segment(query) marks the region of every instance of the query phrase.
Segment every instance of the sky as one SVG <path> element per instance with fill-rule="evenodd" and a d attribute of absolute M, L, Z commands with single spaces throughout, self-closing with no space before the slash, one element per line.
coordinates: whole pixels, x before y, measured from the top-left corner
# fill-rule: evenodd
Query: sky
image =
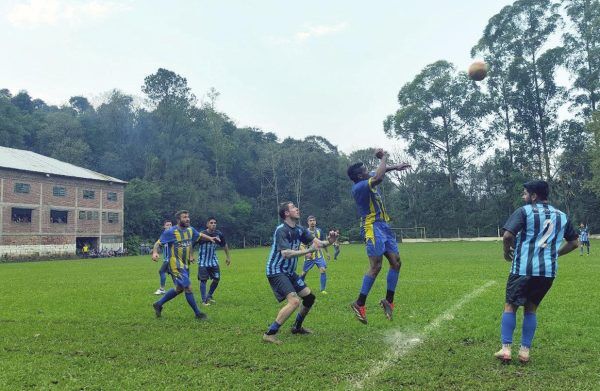
<path fill-rule="evenodd" d="M 189 85 L 201 101 L 212 86 L 219 92 L 216 108 L 225 113 L 240 127 L 248 126 L 275 133 L 280 138 L 318 135 L 326 138 L 346 153 L 366 147 L 400 148 L 403 143 L 385 137 L 382 122 L 397 110 L 397 92 L 427 65 L 441 59 L 449 60 L 462 71 L 471 63 L 470 50 L 478 41 L 488 20 L 512 1 L 490 0 L 460 0 L 383 1 L 261 0 L 164 1 L 32 0 L 22 1 L 0 0 L 0 87 L 16 92 L 26 89 L 31 96 L 58 105 L 66 103 L 71 96 L 84 95 L 94 102 L 114 88 L 141 98 L 143 79 L 163 67 L 186 77 Z"/>

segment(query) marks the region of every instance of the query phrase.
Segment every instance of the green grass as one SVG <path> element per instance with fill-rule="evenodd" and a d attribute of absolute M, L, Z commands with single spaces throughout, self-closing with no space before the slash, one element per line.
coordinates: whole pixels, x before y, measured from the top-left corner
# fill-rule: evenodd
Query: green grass
<path fill-rule="evenodd" d="M 368 302 L 369 326 L 356 322 L 347 305 L 356 298 L 367 263 L 362 246 L 343 246 L 340 260 L 329 264 L 328 296 L 320 296 L 305 324 L 316 332 L 309 336 L 291 336 L 288 322 L 281 331 L 282 346 L 262 344 L 261 336 L 280 309 L 263 274 L 267 248 L 233 251 L 231 267 L 222 266 L 222 281 L 216 294 L 217 304 L 206 309 L 211 320 L 197 323 L 183 296 L 166 304 L 161 319 L 155 319 L 151 306 L 158 283 L 158 265 L 147 257 L 6 264 L 0 264 L 0 389 L 299 389 L 314 390 L 351 388 L 361 375 L 390 357 L 390 335 L 398 331 L 407 334 L 421 334 L 424 327 L 466 295 L 489 281 L 497 282 L 458 310 L 452 319 L 443 322 L 420 345 L 392 361 L 383 372 L 366 383 L 364 389 L 466 389 L 524 389 L 599 389 L 599 334 L 600 270 L 599 241 L 594 241 L 590 258 L 573 252 L 560 260 L 559 277 L 540 308 L 531 364 L 501 366 L 490 355 L 499 348 L 499 325 L 509 264 L 502 260 L 500 243 L 442 243 L 401 245 L 403 265 L 396 301 L 399 309 L 393 322 L 387 322 L 376 304 L 385 292 L 385 272 L 378 278 Z M 318 273 L 315 268 L 307 279 L 309 286 L 318 287 Z M 520 335 L 520 315 L 515 337 L 518 346 Z"/>

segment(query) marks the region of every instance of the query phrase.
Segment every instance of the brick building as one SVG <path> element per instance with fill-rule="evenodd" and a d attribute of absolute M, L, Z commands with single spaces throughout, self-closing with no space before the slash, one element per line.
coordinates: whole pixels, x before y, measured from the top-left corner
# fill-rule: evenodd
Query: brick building
<path fill-rule="evenodd" d="M 72 255 L 86 243 L 96 249 L 118 249 L 123 247 L 123 219 L 124 189 L 126 182 L 80 167 L 28 151 L 9 148 L 0 147 L 0 259 L 7 258 Z"/>

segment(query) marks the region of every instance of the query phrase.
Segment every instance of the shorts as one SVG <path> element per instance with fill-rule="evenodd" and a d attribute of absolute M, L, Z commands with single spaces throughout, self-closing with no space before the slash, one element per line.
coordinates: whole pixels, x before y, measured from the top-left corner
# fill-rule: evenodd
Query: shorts
<path fill-rule="evenodd" d="M 326 268 L 327 266 L 326 262 L 324 258 L 321 257 L 319 258 L 309 260 L 305 260 L 303 266 L 303 272 L 305 273 L 309 271 L 310 269 L 316 265 L 319 268 Z"/>
<path fill-rule="evenodd" d="M 363 227 L 366 246 L 366 252 L 369 257 L 379 257 L 387 253 L 399 254 L 398 244 L 392 231 L 386 222 L 377 221 L 370 225 Z"/>
<path fill-rule="evenodd" d="M 304 281 L 295 273 L 290 275 L 281 273 L 282 274 L 277 274 L 267 277 L 270 285 L 276 298 L 279 303 L 285 300 L 288 294 L 294 292 L 298 293 L 307 287 Z"/>
<path fill-rule="evenodd" d="M 588 241 L 580 241 L 581 245 L 588 246 L 588 247 L 590 246 L 590 242 Z"/>
<path fill-rule="evenodd" d="M 174 270 L 175 271 L 171 270 L 169 272 L 175 285 L 184 288 L 191 286 L 191 282 L 189 278 L 189 270 L 187 269 L 176 269 Z"/>
<path fill-rule="evenodd" d="M 163 262 L 159 270 L 159 274 L 164 274 L 168 272 L 168 262 L 164 261 L 166 262 Z"/>
<path fill-rule="evenodd" d="M 198 271 L 198 280 L 207 280 L 209 279 L 216 280 L 220 279 L 220 269 L 218 265 L 216 266 L 199 266 Z"/>
<path fill-rule="evenodd" d="M 508 278 L 506 288 L 506 303 L 521 307 L 527 303 L 532 303 L 538 306 L 553 284 L 554 277 L 528 276 L 524 276 L 513 274 L 511 273 Z"/>

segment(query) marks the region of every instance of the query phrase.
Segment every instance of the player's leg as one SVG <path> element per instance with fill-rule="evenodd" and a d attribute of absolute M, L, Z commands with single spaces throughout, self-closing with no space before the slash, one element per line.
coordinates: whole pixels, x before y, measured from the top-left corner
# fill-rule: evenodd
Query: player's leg
<path fill-rule="evenodd" d="M 212 280 L 206 300 L 210 303 L 214 303 L 213 295 L 218 286 L 220 279 L 220 269 L 218 265 L 217 266 L 209 268 L 209 273 L 210 277 Z"/>
<path fill-rule="evenodd" d="M 587 255 L 590 255 L 590 241 L 588 241 L 590 240 L 586 241 Z"/>
<path fill-rule="evenodd" d="M 334 260 L 337 260 L 337 258 L 340 253 L 340 246 L 338 245 L 336 246 L 334 246 Z"/>
<path fill-rule="evenodd" d="M 207 268 L 208 267 L 200 266 L 198 268 L 198 279 L 200 282 L 199 286 L 201 295 L 201 300 L 203 304 L 208 305 L 206 289 L 207 281 L 209 277 L 209 274 Z"/>
<path fill-rule="evenodd" d="M 162 308 L 165 303 L 171 300 L 184 291 L 184 287 L 181 283 L 180 277 L 181 275 L 180 271 L 176 270 L 175 272 L 170 271 L 174 284 L 174 288 L 172 288 L 163 295 L 157 302 L 153 303 L 153 307 L 155 311 L 156 316 L 159 317 L 161 316 Z"/>
<path fill-rule="evenodd" d="M 166 278 L 168 265 L 168 263 L 167 262 L 163 262 L 158 272 L 159 274 L 160 281 L 160 285 L 159 289 L 154 294 L 161 295 L 165 293 Z"/>
<path fill-rule="evenodd" d="M 304 261 L 303 266 L 303 271 L 300 277 L 303 280 L 305 280 L 305 278 L 308 272 L 315 265 L 315 261 L 311 259 L 308 259 Z"/>
<path fill-rule="evenodd" d="M 579 245 L 580 251 L 580 256 L 583 256 L 584 252 L 584 250 L 585 242 L 580 242 L 580 247 Z"/>
<path fill-rule="evenodd" d="M 299 311 L 296 317 L 296 319 L 292 328 L 292 334 L 309 334 L 312 332 L 310 330 L 303 327 L 302 324 L 313 305 L 315 301 L 316 297 L 307 286 L 298 292 L 298 294 L 302 299 L 302 303 Z"/>
<path fill-rule="evenodd" d="M 322 294 L 327 294 L 326 289 L 327 280 L 327 276 L 326 272 L 327 266 L 326 262 L 324 258 L 319 258 L 315 260 L 315 261 L 320 273 L 320 290 Z"/>
<path fill-rule="evenodd" d="M 524 305 L 526 301 L 525 289 L 528 278 L 529 277 L 510 274 L 507 281 L 506 288 L 506 298 L 501 320 L 501 339 L 502 349 L 493 355 L 500 360 L 506 363 L 511 360 L 511 351 L 514 331 L 516 326 L 516 314 L 518 307 Z"/>
<path fill-rule="evenodd" d="M 553 282 L 553 278 L 535 277 L 530 280 L 528 285 L 527 300 L 524 305 L 524 312 L 522 330 L 521 347 L 519 351 L 519 361 L 526 364 L 529 360 L 529 352 L 535 333 L 537 326 L 537 319 L 536 312 L 539 305 L 551 287 Z"/>
<path fill-rule="evenodd" d="M 360 322 L 367 324 L 366 311 L 366 300 L 369 293 L 382 266 L 382 256 L 369 256 L 369 268 L 367 272 L 363 277 L 363 280 L 360 292 L 356 302 L 351 304 L 351 308 Z"/>
<path fill-rule="evenodd" d="M 394 307 L 394 298 L 399 276 L 401 265 L 401 259 L 396 247 L 396 251 L 392 250 L 385 253 L 385 256 L 389 262 L 390 268 L 389 268 L 386 280 L 387 284 L 386 293 L 386 297 L 379 302 L 384 311 L 386 317 L 390 320 L 392 320 Z"/>
<path fill-rule="evenodd" d="M 263 336 L 263 341 L 278 344 L 282 343 L 276 336 L 280 328 L 283 324 L 298 307 L 300 304 L 300 298 L 297 293 L 292 282 L 288 276 L 283 274 L 279 274 L 274 276 L 268 277 L 269 283 L 277 300 L 280 302 L 287 300 L 286 305 L 280 309 L 274 322 L 270 326 Z M 304 285 L 304 283 L 298 276 L 299 283 Z"/>

